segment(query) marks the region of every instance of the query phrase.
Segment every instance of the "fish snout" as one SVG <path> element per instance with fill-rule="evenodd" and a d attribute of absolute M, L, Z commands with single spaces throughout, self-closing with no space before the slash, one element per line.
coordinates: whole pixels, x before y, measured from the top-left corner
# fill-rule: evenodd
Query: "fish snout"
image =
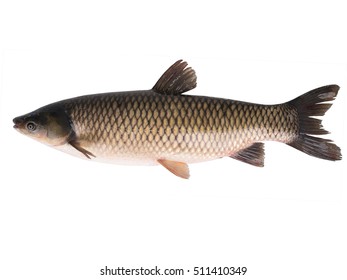
<path fill-rule="evenodd" d="M 23 127 L 24 119 L 23 117 L 17 117 L 13 119 L 14 126 L 13 127 L 13 128 L 18 129 Z"/>

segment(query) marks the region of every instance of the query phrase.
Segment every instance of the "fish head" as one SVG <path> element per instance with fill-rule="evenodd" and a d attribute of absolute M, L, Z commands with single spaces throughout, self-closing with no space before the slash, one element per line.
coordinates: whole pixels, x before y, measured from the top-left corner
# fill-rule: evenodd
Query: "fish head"
<path fill-rule="evenodd" d="M 14 125 L 13 127 L 18 131 L 23 134 L 42 143 L 52 146 L 57 146 L 62 145 L 68 142 L 71 135 L 72 135 L 73 131 L 71 123 L 67 113 L 64 109 L 58 106 L 47 106 L 39 109 L 30 113 L 17 117 L 13 119 Z"/>

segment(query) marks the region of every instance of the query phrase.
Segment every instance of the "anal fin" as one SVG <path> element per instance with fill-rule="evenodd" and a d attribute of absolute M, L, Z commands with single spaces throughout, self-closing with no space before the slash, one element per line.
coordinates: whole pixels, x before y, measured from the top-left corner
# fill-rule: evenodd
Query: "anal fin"
<path fill-rule="evenodd" d="M 164 167 L 168 170 L 175 175 L 184 179 L 188 179 L 190 175 L 189 172 L 189 168 L 187 164 L 183 162 L 180 162 L 163 159 L 158 159 L 157 161 Z"/>
<path fill-rule="evenodd" d="M 69 144 L 84 155 L 89 159 L 91 159 L 91 155 L 93 157 L 95 157 L 95 155 L 89 151 L 85 149 L 81 146 L 80 142 L 76 141 L 70 141 Z"/>
<path fill-rule="evenodd" d="M 230 157 L 249 164 L 259 167 L 263 167 L 264 165 L 264 144 L 262 143 L 255 143 L 249 147 L 242 150 L 230 156 Z"/>

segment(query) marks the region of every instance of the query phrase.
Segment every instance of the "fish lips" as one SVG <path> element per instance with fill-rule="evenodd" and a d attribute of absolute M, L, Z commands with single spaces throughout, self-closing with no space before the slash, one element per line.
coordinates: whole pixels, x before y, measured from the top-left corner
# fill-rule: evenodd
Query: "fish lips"
<path fill-rule="evenodd" d="M 22 117 L 17 117 L 13 119 L 13 124 L 14 122 L 13 128 L 17 130 L 23 128 L 24 124 L 24 118 Z"/>

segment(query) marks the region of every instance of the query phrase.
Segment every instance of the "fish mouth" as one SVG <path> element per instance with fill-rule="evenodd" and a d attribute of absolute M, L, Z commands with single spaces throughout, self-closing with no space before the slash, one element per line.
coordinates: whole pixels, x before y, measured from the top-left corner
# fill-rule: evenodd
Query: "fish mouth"
<path fill-rule="evenodd" d="M 16 129 L 20 129 L 23 124 L 23 119 L 21 117 L 17 117 L 13 119 L 13 124 L 14 122 L 13 128 Z"/>

